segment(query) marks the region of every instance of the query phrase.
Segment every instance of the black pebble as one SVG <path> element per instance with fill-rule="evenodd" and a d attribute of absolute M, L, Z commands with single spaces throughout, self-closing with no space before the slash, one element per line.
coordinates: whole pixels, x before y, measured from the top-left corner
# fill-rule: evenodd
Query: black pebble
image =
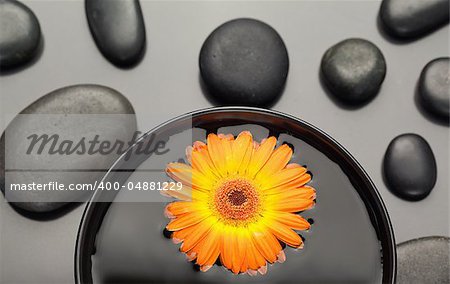
<path fill-rule="evenodd" d="M 386 71 L 386 65 L 384 57 L 380 50 L 372 43 L 363 39 L 352 38 L 340 42 L 328 49 L 323 56 L 321 64 L 321 75 L 325 84 L 334 96 L 340 101 L 346 104 L 353 105 L 363 105 L 375 97 L 378 92 L 385 77 Z"/>
<path fill-rule="evenodd" d="M 381 5 L 380 12 L 380 18 L 386 31 L 391 35 L 398 38 L 408 39 L 409 38 L 416 38 L 429 33 L 444 25 L 449 22 L 449 0 L 384 0 Z"/>
<path fill-rule="evenodd" d="M 404 283 L 450 283 L 450 258 L 450 238 L 446 237 L 434 236 L 411 240 L 397 245 L 397 261 L 398 265 L 397 272 L 397 283 L 401 284 Z"/>
<path fill-rule="evenodd" d="M 26 5 L 14 0 L 0 0 L 0 25 L 1 29 L 0 34 L 0 70 L 10 70 L 26 63 L 33 59 L 38 53 L 41 40 L 41 32 L 38 20 L 33 12 Z"/>
<path fill-rule="evenodd" d="M 428 63 L 424 68 L 421 73 L 418 86 L 419 90 L 420 101 L 424 108 L 431 114 L 448 122 L 450 118 L 450 75 L 449 68 L 450 60 L 447 56 L 446 58 L 438 58 Z"/>
<path fill-rule="evenodd" d="M 98 47 L 105 57 L 118 67 L 130 67 L 136 65 L 142 58 L 145 52 L 146 42 L 145 27 L 141 8 L 138 0 L 85 0 L 87 18 L 91 32 Z"/>
<path fill-rule="evenodd" d="M 260 21 L 252 19 L 236 19 L 225 23 L 214 30 L 208 37 L 201 48 L 199 62 L 201 75 L 210 95 L 214 97 L 219 104 L 249 105 L 254 106 L 267 106 L 274 102 L 282 93 L 288 73 L 289 65 L 288 53 L 281 37 L 272 27 Z"/>
<path fill-rule="evenodd" d="M 133 107 L 127 99 L 120 93 L 108 87 L 97 85 L 75 85 L 58 89 L 40 98 L 21 111 L 20 116 L 15 117 L 7 127 L 0 139 L 0 190 L 4 193 L 7 200 L 23 210 L 40 213 L 49 212 L 53 213 L 71 202 L 84 201 L 86 196 L 94 191 L 41 191 L 37 190 L 17 191 L 10 190 L 10 184 L 46 184 L 50 182 L 57 182 L 67 186 L 71 183 L 76 184 L 93 184 L 100 179 L 118 157 L 115 151 L 106 155 L 84 153 L 80 154 L 75 153 L 65 156 L 54 154 L 48 154 L 49 144 L 44 147 L 40 155 L 37 148 L 44 144 L 36 143 L 35 149 L 28 155 L 27 151 L 32 143 L 26 138 L 30 134 L 46 134 L 50 137 L 55 134 L 59 136 L 58 145 L 64 140 L 71 141 L 75 144 L 85 137 L 86 141 L 91 140 L 97 134 L 100 141 L 130 141 L 136 129 L 136 124 Z M 73 125 L 69 128 L 64 125 L 73 120 L 70 115 L 75 115 L 79 119 L 84 118 L 85 124 Z M 18 169 L 23 171 L 11 171 L 5 176 L 6 169 Z M 122 114 L 132 114 L 126 117 Z"/>
<path fill-rule="evenodd" d="M 430 193 L 434 186 L 436 181 L 437 171 L 435 158 L 431 148 L 425 139 L 416 134 L 404 134 L 393 139 L 389 145 L 385 154 L 383 170 L 386 183 L 391 192 L 403 199 L 412 201 L 416 201 L 424 199 Z"/>

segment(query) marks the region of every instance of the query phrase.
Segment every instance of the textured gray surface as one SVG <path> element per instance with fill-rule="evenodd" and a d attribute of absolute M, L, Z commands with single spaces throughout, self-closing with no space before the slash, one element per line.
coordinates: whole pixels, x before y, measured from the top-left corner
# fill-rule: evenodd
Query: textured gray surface
<path fill-rule="evenodd" d="M 450 261 L 449 257 L 450 249 L 450 239 L 442 237 L 426 237 L 405 242 L 399 245 L 397 253 L 398 253 L 398 277 L 397 281 L 399 284 L 408 283 L 450 283 Z"/>
<path fill-rule="evenodd" d="M 284 95 L 272 108 L 297 116 L 321 128 L 346 147 L 360 162 L 375 182 L 386 204 L 392 220 L 398 243 L 413 238 L 432 235 L 449 236 L 449 128 L 432 122 L 418 111 L 415 102 L 416 82 L 424 65 L 433 58 L 449 55 L 448 26 L 428 36 L 407 44 L 397 44 L 386 39 L 377 28 L 378 1 L 359 1 L 219 2 L 161 2 L 141 1 L 146 24 L 148 44 L 145 58 L 136 68 L 124 71 L 116 68 L 103 58 L 92 39 L 86 20 L 82 1 L 52 1 L 37 0 L 25 2 L 39 17 L 45 41 L 44 51 L 38 62 L 21 72 L 0 77 L 0 98 L 2 123 L 6 124 L 22 109 L 41 96 L 57 88 L 78 83 L 95 83 L 109 86 L 126 95 L 133 105 L 138 116 L 138 128 L 146 130 L 174 116 L 193 110 L 212 106 L 203 94 L 198 75 L 198 54 L 203 41 L 212 30 L 225 21 L 239 17 L 254 17 L 269 23 L 283 37 L 290 56 L 290 69 Z M 21 216 L 2 201 L 0 205 L 0 283 L 73 283 L 73 255 L 77 228 L 84 206 L 79 206 L 61 218 L 47 221 L 34 221 Z M 348 37 L 363 37 L 373 42 L 382 50 L 387 62 L 387 74 L 379 95 L 369 104 L 357 110 L 345 109 L 331 100 L 321 85 L 318 74 L 321 57 L 330 46 Z M 427 199 L 415 203 L 400 200 L 387 190 L 381 177 L 381 166 L 384 153 L 391 139 L 404 132 L 415 132 L 426 138 L 435 153 L 438 169 L 437 184 Z"/>

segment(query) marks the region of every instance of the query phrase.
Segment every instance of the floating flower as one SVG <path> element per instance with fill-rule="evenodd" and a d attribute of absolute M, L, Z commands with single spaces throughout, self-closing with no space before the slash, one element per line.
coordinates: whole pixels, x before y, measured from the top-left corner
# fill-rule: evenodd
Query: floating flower
<path fill-rule="evenodd" d="M 310 223 L 296 213 L 310 208 L 314 205 L 315 189 L 305 185 L 312 179 L 305 168 L 295 163 L 288 164 L 292 156 L 292 149 L 286 144 L 274 149 L 278 140 L 274 137 L 270 137 L 258 143 L 254 141 L 250 132 L 244 131 L 237 136 L 209 134 L 206 143 L 198 141 L 187 148 L 186 155 L 190 165 L 182 163 L 169 163 L 166 169 L 169 176 L 183 184 L 183 189 L 178 191 L 164 191 L 169 195 L 181 200 L 167 204 L 166 214 L 171 220 L 166 229 L 173 232 L 172 238 L 175 243 L 182 243 L 179 250 L 186 254 L 190 261 L 196 261 L 202 271 L 207 271 L 220 259 L 222 265 L 234 273 L 263 274 L 267 273 L 267 263 L 284 262 L 286 258 L 280 242 L 295 248 L 303 248 L 302 238 L 294 231 L 310 229 Z"/>

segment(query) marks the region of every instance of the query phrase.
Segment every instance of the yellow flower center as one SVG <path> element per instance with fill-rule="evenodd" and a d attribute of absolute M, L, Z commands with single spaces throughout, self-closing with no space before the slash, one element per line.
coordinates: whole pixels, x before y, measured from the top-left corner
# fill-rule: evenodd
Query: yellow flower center
<path fill-rule="evenodd" d="M 258 210 L 260 201 L 257 190 L 255 188 L 251 183 L 243 179 L 235 179 L 229 180 L 221 184 L 215 192 L 214 201 L 214 206 L 221 217 L 227 221 L 242 221 L 250 219 L 255 216 L 255 215 Z"/>

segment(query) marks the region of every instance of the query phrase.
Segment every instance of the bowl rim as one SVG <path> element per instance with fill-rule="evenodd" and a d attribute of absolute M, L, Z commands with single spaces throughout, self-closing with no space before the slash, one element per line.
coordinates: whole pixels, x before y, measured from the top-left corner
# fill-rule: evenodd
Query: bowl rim
<path fill-rule="evenodd" d="M 264 115 L 269 115 L 284 119 L 287 119 L 306 128 L 332 143 L 341 154 L 352 164 L 362 179 L 366 181 L 375 198 L 374 197 L 378 211 L 382 223 L 377 224 L 387 237 L 388 240 L 386 244 L 390 257 L 387 259 L 383 253 L 382 266 L 382 283 L 396 283 L 397 269 L 397 258 L 395 238 L 392 224 L 386 207 L 378 190 L 368 174 L 348 150 L 328 134 L 319 128 L 297 117 L 279 111 L 254 107 L 242 106 L 224 106 L 220 107 L 215 107 L 205 108 L 189 112 L 175 117 L 160 124 L 146 132 L 141 137 L 120 156 L 115 161 L 106 172 L 102 178 L 99 184 L 105 180 L 111 172 L 124 158 L 127 154 L 128 150 L 131 149 L 152 133 L 173 123 L 191 117 L 197 117 L 203 115 L 217 113 L 237 112 L 248 113 L 256 113 Z M 101 209 L 107 211 L 111 202 L 101 202 L 99 203 L 95 201 L 101 193 L 101 191 L 95 191 L 85 206 L 80 222 L 76 238 L 74 261 L 74 275 L 75 283 L 92 283 L 92 275 L 91 271 L 92 267 L 90 258 L 94 249 L 93 246 L 87 254 L 84 250 L 85 240 L 90 239 L 86 236 L 91 229 L 89 225 L 89 221 L 94 215 L 100 204 Z M 88 256 L 89 270 L 84 268 L 83 261 Z M 89 277 L 83 277 L 86 272 L 89 272 Z M 104 215 L 100 218 L 103 222 Z"/>

